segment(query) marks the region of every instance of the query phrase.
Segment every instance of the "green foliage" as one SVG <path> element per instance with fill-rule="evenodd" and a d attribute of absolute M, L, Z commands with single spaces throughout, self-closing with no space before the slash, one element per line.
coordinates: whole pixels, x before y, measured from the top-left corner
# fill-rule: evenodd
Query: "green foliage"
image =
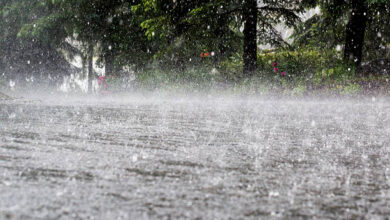
<path fill-rule="evenodd" d="M 219 66 L 218 66 L 221 73 L 221 76 L 225 78 L 228 81 L 236 81 L 242 78 L 243 77 L 242 73 L 242 69 L 243 63 L 240 54 L 236 53 L 231 56 L 230 59 L 227 59 L 221 62 Z"/>
<path fill-rule="evenodd" d="M 3 20 L 0 24 L 0 73 L 7 72 L 18 74 L 25 72 L 27 77 L 31 73 L 42 73 L 38 66 L 62 66 L 63 59 L 58 49 L 87 58 L 87 47 L 92 45 L 99 64 L 110 70 L 108 74 L 119 75 L 122 67 L 129 67 L 138 73 L 137 80 L 140 84 L 156 87 L 166 83 L 175 85 L 191 82 L 210 85 L 214 82 L 232 82 L 250 87 L 253 90 L 272 91 L 274 85 L 291 90 L 297 95 L 304 93 L 309 85 L 319 86 L 336 81 L 345 82 L 354 78 L 354 68 L 342 61 L 341 46 L 337 52 L 335 48 L 345 42 L 345 29 L 351 7 L 348 1 L 305 0 L 301 1 L 291 0 L 281 1 L 267 0 L 259 4 L 257 43 L 270 45 L 275 48 L 258 55 L 259 69 L 255 79 L 246 79 L 242 74 L 243 28 L 243 1 L 235 0 L 181 0 L 174 1 L 154 0 L 35 0 L 1 0 L 0 5 L 0 16 Z M 366 38 L 365 54 L 368 59 L 387 56 L 386 47 L 390 46 L 390 5 L 388 0 L 367 0 L 369 23 Z M 294 29 L 293 44 L 286 43 L 276 28 L 281 22 Z M 322 12 L 300 24 L 298 14 L 305 9 L 319 6 Z M 205 58 L 198 55 L 212 51 L 215 56 Z M 271 64 L 277 60 L 279 70 L 276 74 Z M 273 85 L 270 88 L 255 86 L 265 82 Z M 74 40 L 79 44 L 70 46 L 69 40 Z M 286 72 L 286 76 L 281 75 L 282 71 Z M 41 61 L 48 62 L 41 65 Z"/>
<path fill-rule="evenodd" d="M 293 44 L 294 48 L 305 47 L 327 48 L 331 49 L 345 44 L 347 23 L 351 15 L 351 1 L 341 1 L 333 0 L 329 1 L 321 0 L 307 0 L 303 2 L 308 8 L 320 7 L 321 13 L 317 14 L 305 21 L 297 25 L 291 38 L 294 40 Z M 368 17 L 367 28 L 365 35 L 364 54 L 367 60 L 369 60 L 381 57 L 386 53 L 385 46 L 390 43 L 390 0 L 367 0 L 368 12 L 366 16 Z"/>
<path fill-rule="evenodd" d="M 3 20 L 0 23 L 0 53 L 2 57 L 0 60 L 0 72 L 8 77 L 16 79 L 25 79 L 34 76 L 37 78 L 45 76 L 44 72 L 51 72 L 51 79 L 56 78 L 63 70 L 68 68 L 69 64 L 63 62 L 63 60 L 57 50 L 56 44 L 61 41 L 59 39 L 62 35 L 59 31 L 63 26 L 53 26 L 49 19 L 44 19 L 56 11 L 49 0 L 44 0 L 30 1 L 26 0 L 5 0 L 0 2 L 0 16 Z M 62 67 L 54 68 L 53 62 Z M 45 30 L 39 29 L 41 26 L 49 27 Z M 38 20 L 40 27 L 33 23 Z"/>
<path fill-rule="evenodd" d="M 338 20 L 334 20 L 333 17 L 327 17 L 323 15 L 314 15 L 306 21 L 297 25 L 292 36 L 289 38 L 294 40 L 292 45 L 294 48 L 307 47 L 326 48 L 330 49 L 342 44 L 345 38 L 345 22 L 346 17 Z"/>
<path fill-rule="evenodd" d="M 390 1 L 388 0 L 368 0 L 366 1 L 370 4 L 381 3 L 389 3 Z"/>
<path fill-rule="evenodd" d="M 330 69 L 342 65 L 341 55 L 337 52 L 333 50 L 326 49 L 320 50 L 313 48 L 301 48 L 294 51 L 285 50 L 266 52 L 258 55 L 258 59 L 259 65 L 261 69 L 270 75 L 280 75 L 284 70 L 288 78 L 310 78 L 314 77 L 317 73 L 323 71 L 326 67 L 326 69 Z M 277 63 L 278 73 L 275 73 L 273 64 L 276 60 Z"/>
<path fill-rule="evenodd" d="M 135 84 L 138 89 L 145 89 L 149 90 L 162 89 L 188 89 L 189 92 L 197 90 L 207 90 L 213 88 L 215 84 L 221 81 L 220 76 L 215 74 L 210 68 L 190 68 L 183 71 L 165 71 L 159 68 L 152 69 L 141 71 L 137 74 Z"/>
<path fill-rule="evenodd" d="M 139 4 L 132 7 L 133 11 L 144 16 L 145 18 L 141 25 L 150 41 L 157 42 L 159 46 L 158 50 L 154 55 L 154 60 L 160 60 L 162 64 L 166 65 L 170 68 L 176 67 L 185 68 L 192 65 L 198 65 L 201 61 L 197 59 L 200 53 L 205 52 L 214 52 L 216 56 L 214 57 L 215 65 L 231 58 L 237 52 L 242 54 L 243 34 L 241 29 L 243 25 L 243 1 L 229 0 L 208 1 L 204 0 L 196 1 L 174 1 L 148 0 L 142 0 Z M 259 6 L 258 35 L 258 42 L 278 46 L 289 47 L 275 28 L 277 24 L 283 22 L 289 26 L 293 26 L 299 19 L 297 13 L 302 11 L 303 7 L 294 0 L 289 0 L 285 1 L 265 1 Z"/>
<path fill-rule="evenodd" d="M 342 94 L 349 95 L 353 95 L 358 94 L 362 91 L 362 87 L 358 84 L 350 84 L 343 88 L 342 92 L 340 93 Z"/>
<path fill-rule="evenodd" d="M 293 96 L 300 96 L 304 95 L 304 94 L 307 90 L 306 86 L 304 85 L 300 85 L 296 86 L 296 87 L 292 89 L 291 94 Z"/>
<path fill-rule="evenodd" d="M 233 20 L 234 14 L 230 15 L 221 16 L 217 6 L 226 4 L 225 0 L 205 3 L 208 1 L 179 1 L 173 2 L 144 0 L 132 8 L 134 12 L 145 17 L 140 26 L 144 29 L 149 41 L 158 46 L 156 51 L 153 55 L 154 59 L 160 61 L 161 68 L 186 68 L 203 62 L 198 55 L 204 52 L 214 52 L 216 55 L 214 59 L 222 60 L 234 50 L 240 50 L 241 44 L 241 40 L 233 24 Z"/>
<path fill-rule="evenodd" d="M 17 35 L 18 38 L 39 39 L 43 42 L 49 45 L 50 44 L 59 45 L 61 42 L 67 35 L 66 31 L 62 28 L 63 26 L 57 24 L 63 23 L 67 19 L 62 14 L 58 13 L 54 13 L 47 16 L 42 17 L 35 21 L 34 22 L 23 25 Z"/>

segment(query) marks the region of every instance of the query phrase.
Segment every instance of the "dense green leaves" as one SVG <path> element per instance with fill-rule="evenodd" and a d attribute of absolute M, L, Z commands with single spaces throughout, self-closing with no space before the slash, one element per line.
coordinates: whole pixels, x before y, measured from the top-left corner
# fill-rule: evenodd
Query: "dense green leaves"
<path fill-rule="evenodd" d="M 362 53 L 364 61 L 370 60 L 382 57 L 387 53 L 387 46 L 390 42 L 389 36 L 390 14 L 390 1 L 386 0 L 370 0 L 364 1 L 350 0 L 338 1 L 334 0 L 330 1 L 319 0 L 317 1 L 307 1 L 306 7 L 320 7 L 321 13 L 315 15 L 297 27 L 293 36 L 295 47 L 312 46 L 318 48 L 333 48 L 337 47 L 344 50 L 344 55 L 347 61 L 352 49 L 362 47 L 361 51 L 357 50 L 353 53 L 354 58 L 352 59 L 358 66 L 360 62 L 359 54 Z M 362 41 L 362 46 L 356 43 Z M 360 40 L 356 38 L 361 35 Z"/>
<path fill-rule="evenodd" d="M 243 7 L 245 1 L 235 0 L 113 0 L 109 1 L 105 0 L 2 0 L 0 4 L 0 51 L 2 58 L 0 62 L 1 72 L 27 72 L 44 72 L 38 67 L 43 60 L 53 66 L 65 63 L 65 57 L 72 58 L 79 56 L 86 62 L 90 52 L 97 63 L 106 67 L 107 74 L 119 74 L 120 70 L 126 66 L 135 71 L 156 66 L 181 70 L 192 66 L 203 65 L 218 67 L 238 58 L 242 60 L 245 17 L 246 13 Z M 351 17 L 351 0 L 288 0 L 282 1 L 264 0 L 257 2 L 257 34 L 252 37 L 259 45 L 265 45 L 286 50 L 301 48 L 333 49 L 337 47 L 341 50 L 347 41 L 346 31 L 348 22 Z M 386 0 L 363 0 L 367 6 L 367 28 L 364 45 L 364 56 L 375 57 L 383 56 L 390 42 L 390 2 Z M 295 29 L 292 46 L 282 36 L 280 24 Z M 300 23 L 300 13 L 319 6 L 321 12 Z M 207 58 L 199 56 L 204 53 L 213 54 Z"/>
<path fill-rule="evenodd" d="M 32 77 L 45 77 L 49 71 L 51 78 L 58 76 L 69 66 L 61 56 L 57 49 L 57 45 L 66 34 L 63 31 L 63 26 L 54 25 L 54 20 L 60 22 L 60 18 L 53 9 L 52 5 L 50 1 L 42 0 L 33 1 L 21 0 L 7 0 L 0 3 L 0 17 L 4 18 L 0 24 L 0 52 L 2 59 L 0 60 L 1 72 L 6 75 L 21 79 L 29 79 Z"/>

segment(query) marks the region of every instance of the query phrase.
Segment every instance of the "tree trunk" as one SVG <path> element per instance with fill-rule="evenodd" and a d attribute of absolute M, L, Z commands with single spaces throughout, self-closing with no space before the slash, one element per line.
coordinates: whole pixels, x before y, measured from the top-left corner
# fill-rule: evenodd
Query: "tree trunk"
<path fill-rule="evenodd" d="M 348 62 L 353 61 L 356 68 L 356 72 L 358 72 L 360 65 L 362 61 L 362 52 L 364 44 L 364 38 L 366 29 L 367 19 L 367 6 L 364 0 L 352 0 L 352 13 L 349 21 L 346 28 L 346 39 L 344 51 L 344 60 Z"/>
<path fill-rule="evenodd" d="M 93 67 L 93 46 L 91 43 L 88 47 L 88 93 L 92 93 L 93 92 L 92 83 L 95 76 L 94 74 Z"/>
<path fill-rule="evenodd" d="M 114 58 L 114 54 L 110 51 L 108 51 L 105 56 L 104 58 L 105 60 L 105 74 L 106 76 L 110 76 L 115 75 Z"/>
<path fill-rule="evenodd" d="M 244 31 L 243 30 L 244 37 L 243 68 L 243 72 L 244 76 L 249 76 L 253 74 L 256 70 L 257 66 L 257 0 L 245 0 L 243 7 Z"/>
<path fill-rule="evenodd" d="M 83 54 L 81 54 L 82 64 L 82 76 L 81 76 L 84 80 L 87 76 L 87 56 L 86 56 Z"/>
<path fill-rule="evenodd" d="M 114 62 L 115 60 L 115 56 L 114 52 L 115 50 L 113 46 L 112 47 L 112 42 L 108 41 L 104 41 L 103 44 L 103 56 L 105 67 L 105 75 L 106 77 L 115 75 L 116 74 L 116 70 Z M 110 37 L 112 37 L 111 35 Z"/>
<path fill-rule="evenodd" d="M 225 34 L 229 31 L 227 30 L 228 26 L 228 21 L 225 16 L 221 16 L 218 20 L 218 25 L 215 30 L 215 34 L 219 37 L 218 48 L 218 50 L 217 55 L 221 58 L 219 59 L 224 59 L 225 57 L 225 53 L 227 50 L 226 42 L 223 40 L 227 39 L 225 38 Z"/>

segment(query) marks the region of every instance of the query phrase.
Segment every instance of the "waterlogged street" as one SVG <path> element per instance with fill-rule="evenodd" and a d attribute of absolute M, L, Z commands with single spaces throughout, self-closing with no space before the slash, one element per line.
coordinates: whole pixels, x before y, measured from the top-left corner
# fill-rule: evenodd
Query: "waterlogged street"
<path fill-rule="evenodd" d="M 382 218 L 390 215 L 390 103 L 388 99 L 362 99 L 358 101 L 352 99 L 304 100 L 281 100 L 246 98 L 161 98 L 129 96 L 118 98 L 70 99 L 53 97 L 42 101 L 0 101 L 0 219 L 147 219 L 151 218 L 228 219 L 312 218 L 331 219 Z"/>

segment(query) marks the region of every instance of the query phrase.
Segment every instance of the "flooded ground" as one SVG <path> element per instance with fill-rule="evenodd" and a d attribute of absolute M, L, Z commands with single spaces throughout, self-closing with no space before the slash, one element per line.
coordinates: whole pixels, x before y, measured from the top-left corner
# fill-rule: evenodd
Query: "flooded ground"
<path fill-rule="evenodd" d="M 307 100 L 261 100 L 253 98 L 215 98 L 199 99 L 128 97 L 115 99 L 105 98 L 69 100 L 61 98 L 52 98 L 45 101 L 0 101 L 0 219 L 139 219 L 160 218 L 165 219 L 188 218 L 210 219 L 331 218 L 345 219 L 364 218 L 372 219 L 390 216 L 390 100 L 365 99 L 358 101 L 344 99 L 323 101 Z"/>

